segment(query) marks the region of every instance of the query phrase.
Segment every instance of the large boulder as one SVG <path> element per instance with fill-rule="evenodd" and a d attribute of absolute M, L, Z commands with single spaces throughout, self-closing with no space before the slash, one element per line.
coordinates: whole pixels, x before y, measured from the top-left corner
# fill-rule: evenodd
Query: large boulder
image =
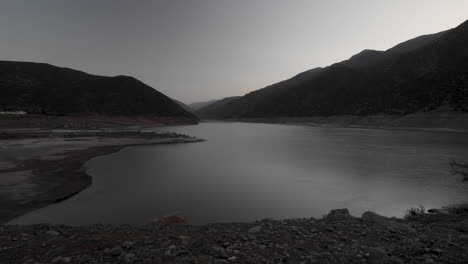
<path fill-rule="evenodd" d="M 373 212 L 367 211 L 362 216 L 362 220 L 366 222 L 374 223 L 393 230 L 398 231 L 402 233 L 416 233 L 417 231 L 413 228 L 408 225 L 401 223 L 395 221 L 391 219 L 377 214 Z"/>
<path fill-rule="evenodd" d="M 178 212 L 158 218 L 156 218 L 151 221 L 151 223 L 156 224 L 158 224 L 162 226 L 172 224 L 187 224 L 188 222 L 188 220 L 186 216 L 179 212 Z"/>
<path fill-rule="evenodd" d="M 330 221 L 346 219 L 346 218 L 350 218 L 351 216 L 348 210 L 349 209 L 344 208 L 342 209 L 336 209 L 332 210 L 326 215 L 325 219 Z"/>

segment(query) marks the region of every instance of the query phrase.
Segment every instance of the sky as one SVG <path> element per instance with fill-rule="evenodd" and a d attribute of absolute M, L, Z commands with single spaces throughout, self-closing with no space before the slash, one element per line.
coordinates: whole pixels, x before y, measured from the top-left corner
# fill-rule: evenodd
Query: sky
<path fill-rule="evenodd" d="M 40 0 L 0 0 L 0 60 L 44 62 L 63 67 L 73 68 L 94 74 L 107 76 L 124 75 L 133 76 L 170 97 L 188 103 L 245 94 L 293 76 L 308 69 L 325 66 L 347 59 L 364 49 L 384 50 L 404 41 L 417 36 L 441 31 L 455 27 L 468 19 L 468 0 L 462 0 L 227 0 Z"/>

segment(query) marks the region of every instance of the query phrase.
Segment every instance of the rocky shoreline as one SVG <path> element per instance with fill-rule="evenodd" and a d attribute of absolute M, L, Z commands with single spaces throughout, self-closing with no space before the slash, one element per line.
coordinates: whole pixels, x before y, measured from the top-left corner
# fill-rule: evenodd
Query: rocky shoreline
<path fill-rule="evenodd" d="M 184 224 L 185 218 L 178 216 L 159 219 L 153 223 L 144 226 L 114 225 L 71 226 L 46 224 L 22 226 L 0 225 L 0 258 L 3 263 L 160 263 L 370 263 L 374 264 L 395 263 L 468 263 L 468 213 L 466 209 L 455 211 L 436 211 L 432 214 L 418 214 L 405 219 L 387 218 L 371 212 L 366 212 L 360 218 L 351 216 L 345 208 L 332 211 L 321 219 L 310 218 L 277 220 L 267 219 L 249 223 L 222 223 L 197 226 Z"/>
<path fill-rule="evenodd" d="M 30 211 L 65 199 L 81 191 L 91 185 L 92 179 L 82 167 L 85 162 L 95 157 L 115 152 L 127 146 L 142 145 L 199 142 L 204 140 L 177 134 L 133 131 L 127 130 L 65 130 L 61 131 L 39 130 L 0 131 L 0 224 Z"/>

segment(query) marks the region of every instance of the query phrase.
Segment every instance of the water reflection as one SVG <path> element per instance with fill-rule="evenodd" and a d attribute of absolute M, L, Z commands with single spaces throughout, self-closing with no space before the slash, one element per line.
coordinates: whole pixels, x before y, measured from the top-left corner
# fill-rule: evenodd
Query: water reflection
<path fill-rule="evenodd" d="M 460 179 L 450 174 L 449 160 L 466 160 L 468 156 L 468 138 L 465 134 L 324 128 L 244 123 L 204 123 L 198 126 L 176 127 L 163 129 L 197 136 L 208 140 L 204 143 L 131 147 L 111 155 L 92 159 L 86 166 L 94 181 L 93 186 L 68 200 L 31 213 L 15 221 L 17 223 L 31 223 L 46 222 L 76 224 L 87 224 L 99 222 L 143 224 L 150 219 L 170 212 L 181 211 L 189 217 L 191 223 L 201 223 L 227 221 L 246 221 L 264 218 L 319 217 L 331 209 L 346 207 L 356 216 L 369 209 L 388 216 L 401 216 L 407 208 L 422 204 L 427 207 L 434 207 L 468 200 L 468 186 L 461 183 Z"/>

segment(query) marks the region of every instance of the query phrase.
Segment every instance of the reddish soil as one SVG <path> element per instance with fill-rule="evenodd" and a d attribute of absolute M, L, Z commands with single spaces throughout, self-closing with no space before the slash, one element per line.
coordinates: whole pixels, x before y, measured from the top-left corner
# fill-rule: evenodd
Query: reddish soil
<path fill-rule="evenodd" d="M 127 116 L 114 116 L 102 115 L 95 113 L 79 113 L 81 114 L 62 116 L 38 115 L 0 115 L 0 129 L 49 128 L 57 129 L 62 128 L 80 128 L 88 129 L 97 128 L 116 127 L 133 126 L 137 125 L 144 126 L 157 126 L 172 125 L 195 124 L 194 120 L 184 117 L 157 117 L 149 115 Z"/>

